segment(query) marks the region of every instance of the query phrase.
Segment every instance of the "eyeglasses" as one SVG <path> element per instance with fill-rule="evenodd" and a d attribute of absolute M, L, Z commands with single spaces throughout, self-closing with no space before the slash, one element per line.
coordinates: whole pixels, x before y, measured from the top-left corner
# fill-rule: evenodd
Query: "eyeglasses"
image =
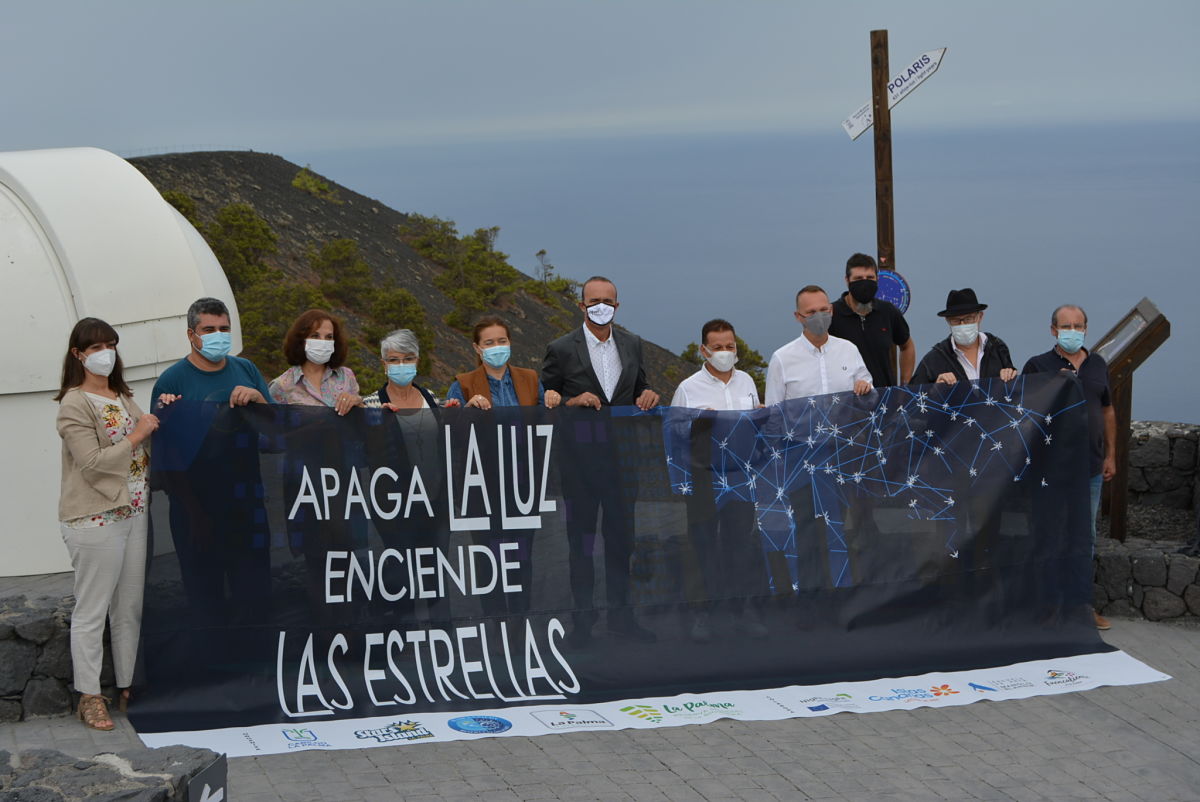
<path fill-rule="evenodd" d="M 974 323 L 979 320 L 979 313 L 972 313 L 964 315 L 947 317 L 946 319 L 950 326 L 954 326 Z"/>

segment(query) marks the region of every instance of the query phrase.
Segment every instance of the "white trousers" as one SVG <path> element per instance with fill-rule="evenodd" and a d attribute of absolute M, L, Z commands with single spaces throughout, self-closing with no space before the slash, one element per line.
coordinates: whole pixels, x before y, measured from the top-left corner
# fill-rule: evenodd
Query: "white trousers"
<path fill-rule="evenodd" d="M 148 515 L 143 513 L 113 524 L 81 529 L 60 527 L 74 570 L 75 605 L 71 619 L 71 648 L 75 689 L 85 694 L 99 694 L 105 620 L 109 620 L 116 683 L 119 688 L 129 687 L 132 681 L 140 633 L 146 560 Z"/>

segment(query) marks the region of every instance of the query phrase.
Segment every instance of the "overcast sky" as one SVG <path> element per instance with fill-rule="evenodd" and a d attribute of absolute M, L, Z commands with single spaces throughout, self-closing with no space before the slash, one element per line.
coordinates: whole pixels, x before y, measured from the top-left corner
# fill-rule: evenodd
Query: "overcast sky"
<path fill-rule="evenodd" d="M 1124 120 L 1194 120 L 1200 117 L 1200 2 L 1119 1 L 890 2 L 642 0 L 601 2 L 506 0 L 415 2 L 170 2 L 99 1 L 6 3 L 0 46 L 5 72 L 0 150 L 93 144 L 125 154 L 197 147 L 238 147 L 282 153 L 449 141 L 686 132 L 810 131 L 834 128 L 869 96 L 869 29 L 889 28 L 892 72 L 925 50 L 950 47 L 943 70 L 895 113 L 905 126 L 936 128 Z"/>
<path fill-rule="evenodd" d="M 818 0 L 610 0 L 452 0 L 365 2 L 112 0 L 69 3 L 42 1 L 6 3 L 0 30 L 3 117 L 0 150 L 91 145 L 127 156 L 230 147 L 276 153 L 397 208 L 456 219 L 461 230 L 500 225 L 500 247 L 525 271 L 544 247 L 567 276 L 611 275 L 623 286 L 621 322 L 655 342 L 680 351 L 708 315 L 728 316 L 765 355 L 798 333 L 788 307 L 793 289 L 815 280 L 836 287 L 846 253 L 874 248 L 870 136 L 850 144 L 839 123 L 870 98 L 869 31 L 888 28 L 893 74 L 924 51 L 949 47 L 940 71 L 895 109 L 897 260 L 914 289 L 910 318 L 920 352 L 946 333 L 935 313 L 949 287 L 976 284 L 994 307 L 988 314 L 1020 358 L 1047 347 L 1044 314 L 1064 299 L 1087 304 L 1097 319 L 1096 338 L 1145 294 L 1172 320 L 1173 338 L 1139 373 L 1134 416 L 1200 422 L 1200 375 L 1177 367 L 1194 363 L 1200 271 L 1154 267 L 1189 259 L 1200 211 L 1200 1 L 1057 0 L 862 2 Z M 755 288 L 722 280 L 732 271 L 755 277 Z"/>

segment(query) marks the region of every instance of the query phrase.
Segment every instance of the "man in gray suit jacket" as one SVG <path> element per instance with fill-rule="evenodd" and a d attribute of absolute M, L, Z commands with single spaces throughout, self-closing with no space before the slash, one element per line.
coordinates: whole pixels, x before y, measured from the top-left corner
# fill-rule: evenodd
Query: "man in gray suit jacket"
<path fill-rule="evenodd" d="M 598 412 L 592 427 L 567 426 L 565 459 L 561 459 L 570 557 L 570 578 L 577 609 L 570 641 L 575 647 L 587 643 L 596 618 L 592 561 L 598 533 L 604 538 L 606 600 L 609 630 L 636 640 L 653 641 L 654 635 L 637 624 L 628 605 L 629 573 L 633 547 L 633 517 L 637 491 L 636 476 L 620 471 L 614 445 L 608 434 L 607 407 L 635 405 L 644 411 L 658 405 L 659 395 L 648 387 L 642 360 L 642 341 L 634 334 L 616 330 L 612 323 L 618 304 L 616 286 L 607 278 L 595 276 L 584 282 L 579 305 L 585 316 L 584 325 L 548 344 L 541 375 L 544 389 L 560 392 L 566 406 L 590 408 Z M 603 527 L 598 531 L 597 516 L 603 508 Z"/>

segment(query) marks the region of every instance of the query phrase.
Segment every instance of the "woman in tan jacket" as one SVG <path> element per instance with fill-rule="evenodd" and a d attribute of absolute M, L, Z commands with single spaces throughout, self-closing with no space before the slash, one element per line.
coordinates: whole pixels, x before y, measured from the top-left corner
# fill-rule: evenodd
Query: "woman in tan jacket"
<path fill-rule="evenodd" d="M 498 316 L 486 316 L 477 320 L 473 330 L 473 346 L 479 365 L 473 370 L 458 374 L 447 395 L 447 407 L 456 401 L 466 408 L 492 410 L 496 423 L 525 424 L 526 418 L 515 407 L 543 406 L 554 409 L 563 400 L 558 392 L 544 389 L 536 370 L 510 365 L 511 337 L 507 322 Z M 536 531 L 532 529 L 477 531 L 471 532 L 475 545 L 486 545 L 498 559 L 518 560 L 517 582 L 524 590 L 513 595 L 497 590 L 481 597 L 483 614 L 497 620 L 511 616 L 511 623 L 523 631 L 524 624 L 521 618 L 529 609 L 532 577 L 532 547 Z M 512 429 L 513 477 L 527 475 L 528 457 L 534 452 L 525 439 L 525 426 L 517 425 Z M 511 489 L 500 488 L 492 474 L 489 478 L 488 494 L 492 499 L 502 492 L 511 493 Z M 508 509 L 515 509 L 516 500 L 509 498 Z M 490 452 L 491 446 L 485 440 L 483 449 Z"/>
<path fill-rule="evenodd" d="M 71 333 L 62 371 L 57 430 L 62 440 L 62 468 L 59 513 L 61 531 L 73 564 L 75 604 L 71 620 L 71 647 L 75 688 L 80 692 L 79 717 L 90 729 L 114 729 L 99 682 L 103 653 L 102 640 L 106 617 L 110 623 L 113 660 L 123 710 L 128 699 L 140 632 L 147 541 L 148 473 L 149 436 L 158 427 L 158 418 L 140 411 L 122 375 L 122 362 L 116 351 L 118 334 L 110 325 L 94 317 L 80 320 Z"/>

